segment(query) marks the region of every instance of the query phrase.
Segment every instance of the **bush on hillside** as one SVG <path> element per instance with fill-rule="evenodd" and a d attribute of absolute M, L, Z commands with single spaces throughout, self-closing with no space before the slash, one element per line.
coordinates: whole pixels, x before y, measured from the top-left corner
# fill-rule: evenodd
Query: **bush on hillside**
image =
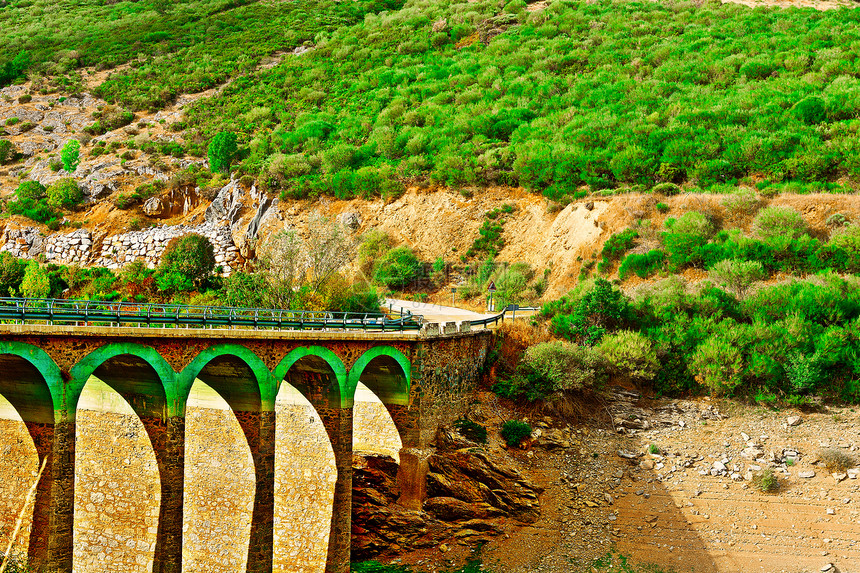
<path fill-rule="evenodd" d="M 14 296 L 20 292 L 20 287 L 26 271 L 27 263 L 24 261 L 15 257 L 6 251 L 0 253 L 0 296 Z"/>
<path fill-rule="evenodd" d="M 20 286 L 21 296 L 32 298 L 45 298 L 49 297 L 51 290 L 50 279 L 45 269 L 35 261 L 30 261 L 27 265 L 25 273 Z"/>
<path fill-rule="evenodd" d="M 756 261 L 747 261 L 735 259 L 726 259 L 715 264 L 709 271 L 709 277 L 717 283 L 731 290 L 739 298 L 743 298 L 750 287 L 756 282 L 764 279 L 766 275 L 763 269 L 762 264 Z"/>
<path fill-rule="evenodd" d="M 399 289 L 404 288 L 421 275 L 422 265 L 412 250 L 407 247 L 397 247 L 386 252 L 377 262 L 374 268 L 374 281 L 390 288 Z"/>
<path fill-rule="evenodd" d="M 672 233 L 693 236 L 699 238 L 707 239 L 714 235 L 715 229 L 713 222 L 705 215 L 696 211 L 689 211 L 677 219 L 672 222 L 670 228 Z"/>
<path fill-rule="evenodd" d="M 504 423 L 501 430 L 501 435 L 509 447 L 517 447 L 525 439 L 531 436 L 533 430 L 530 425 L 524 422 L 516 420 L 511 420 Z"/>
<path fill-rule="evenodd" d="M 47 200 L 48 205 L 57 209 L 64 209 L 69 210 L 74 208 L 80 204 L 84 197 L 83 192 L 76 181 L 71 178 L 63 178 L 50 185 L 46 190 Z"/>
<path fill-rule="evenodd" d="M 514 374 L 510 379 L 495 385 L 494 390 L 501 395 L 512 398 L 523 396 L 529 401 L 551 401 L 566 393 L 580 393 L 592 391 L 601 388 L 606 379 L 606 368 L 602 356 L 592 348 L 580 346 L 562 341 L 552 341 L 538 344 L 527 348 Z"/>
<path fill-rule="evenodd" d="M 80 162 L 80 141 L 71 138 L 64 146 L 61 151 L 61 159 L 63 164 L 63 168 L 69 173 L 75 172 Z"/>
<path fill-rule="evenodd" d="M 643 334 L 628 330 L 623 330 L 605 336 L 594 349 L 598 354 L 602 356 L 609 371 L 616 376 L 636 382 L 646 382 L 652 380 L 659 368 L 656 352 L 651 341 Z"/>
<path fill-rule="evenodd" d="M 766 241 L 778 239 L 785 240 L 799 237 L 807 231 L 807 225 L 800 213 L 790 207 L 770 206 L 761 210 L 755 219 L 753 227 L 757 236 Z"/>
<path fill-rule="evenodd" d="M 200 287 L 211 276 L 215 266 L 214 248 L 209 239 L 199 234 L 192 233 L 171 240 L 167 245 L 158 268 L 155 274 L 155 279 L 159 289 L 166 292 L 188 291 Z"/>

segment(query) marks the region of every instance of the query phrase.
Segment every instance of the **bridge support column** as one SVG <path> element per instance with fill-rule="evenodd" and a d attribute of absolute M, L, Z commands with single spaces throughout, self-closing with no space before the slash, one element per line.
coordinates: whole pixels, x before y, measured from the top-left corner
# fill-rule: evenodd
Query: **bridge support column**
<path fill-rule="evenodd" d="M 152 443 L 159 469 L 161 495 L 152 573 L 182 573 L 184 476 L 185 419 L 181 416 L 176 416 L 165 419 L 141 415 L 141 420 Z"/>
<path fill-rule="evenodd" d="M 48 558 L 48 546 L 50 535 L 50 525 L 52 505 L 52 456 L 54 437 L 54 429 L 52 424 L 25 422 L 26 427 L 34 442 L 38 457 L 40 469 L 42 462 L 46 463 L 45 468 L 36 486 L 35 496 L 28 547 L 28 566 L 35 571 L 41 571 L 46 565 Z"/>
<path fill-rule="evenodd" d="M 416 397 L 412 406 L 393 404 L 384 404 L 400 434 L 402 446 L 399 453 L 400 461 L 397 478 L 397 485 L 399 493 L 398 503 L 410 509 L 421 510 L 427 496 L 426 489 L 426 477 L 429 470 L 428 460 L 433 450 L 421 447 L 418 415 L 419 409 L 418 401 L 420 397 Z"/>
<path fill-rule="evenodd" d="M 43 479 L 47 476 L 50 482 L 50 510 L 47 561 L 42 570 L 52 573 L 63 573 L 72 571 L 73 553 L 75 461 L 75 449 L 76 427 L 75 422 L 63 422 L 53 425 L 52 448 L 50 459 L 43 475 Z M 37 493 L 37 505 L 40 503 Z"/>
<path fill-rule="evenodd" d="M 273 550 L 275 467 L 275 440 L 276 416 L 274 411 L 264 411 L 262 412 L 236 412 L 236 416 L 246 436 L 251 450 L 255 471 L 256 484 L 248 552 L 247 569 L 248 573 L 271 573 L 273 569 Z"/>
<path fill-rule="evenodd" d="M 349 573 L 350 567 L 352 498 L 353 410 L 351 406 L 347 408 L 317 407 L 317 409 L 332 444 L 337 472 L 337 479 L 335 485 L 329 541 L 329 545 L 325 569 L 325 573 Z"/>

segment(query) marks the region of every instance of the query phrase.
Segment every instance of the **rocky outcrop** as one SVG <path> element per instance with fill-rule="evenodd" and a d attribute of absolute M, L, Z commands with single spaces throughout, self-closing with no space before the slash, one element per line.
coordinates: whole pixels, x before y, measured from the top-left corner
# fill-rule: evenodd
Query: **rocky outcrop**
<path fill-rule="evenodd" d="M 147 216 L 155 218 L 168 218 L 177 216 L 186 215 L 200 204 L 201 199 L 199 188 L 183 187 L 171 189 L 162 196 L 149 198 L 142 206 L 143 211 Z"/>
<path fill-rule="evenodd" d="M 36 227 L 22 227 L 20 228 L 6 228 L 0 238 L 0 251 L 5 251 L 10 253 L 16 257 L 28 259 L 32 258 L 44 252 L 45 244 L 45 239 Z"/>
<path fill-rule="evenodd" d="M 387 456 L 355 456 L 353 466 L 353 558 L 364 559 L 426 547 L 455 543 L 472 544 L 489 540 L 517 524 L 531 523 L 538 519 L 540 488 L 522 475 L 503 454 L 495 455 L 488 449 L 466 439 L 450 428 L 442 428 L 437 437 L 437 450 L 429 459 L 430 471 L 427 477 L 428 499 L 424 502 L 422 511 L 411 510 L 396 504 L 399 493 L 396 489 L 397 463 Z"/>
<path fill-rule="evenodd" d="M 272 199 L 254 185 L 247 191 L 237 180 L 233 180 L 221 189 L 206 211 L 205 216 L 206 221 L 210 223 L 224 222 L 229 226 L 233 241 L 242 256 L 247 259 L 253 258 L 256 245 L 262 229 L 278 219 L 278 198 Z"/>

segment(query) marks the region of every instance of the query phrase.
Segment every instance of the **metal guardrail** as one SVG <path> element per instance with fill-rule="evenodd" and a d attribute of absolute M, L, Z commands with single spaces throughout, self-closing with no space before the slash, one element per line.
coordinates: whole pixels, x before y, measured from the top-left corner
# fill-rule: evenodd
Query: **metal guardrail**
<path fill-rule="evenodd" d="M 479 326 L 487 327 L 491 324 L 496 325 L 499 321 L 503 321 L 507 312 L 512 312 L 512 318 L 515 319 L 517 311 L 531 311 L 540 310 L 540 307 L 523 307 L 513 304 L 507 306 L 500 314 L 482 319 L 469 321 L 472 327 Z"/>
<path fill-rule="evenodd" d="M 396 319 L 382 313 L 354 313 L 230 307 L 198 306 L 187 305 L 54 299 L 0 298 L 0 320 L 20 322 L 45 322 L 49 324 L 106 325 L 160 326 L 164 328 L 187 327 L 217 327 L 286 330 L 326 330 L 407 331 L 420 330 L 424 317 L 407 312 L 401 314 Z"/>

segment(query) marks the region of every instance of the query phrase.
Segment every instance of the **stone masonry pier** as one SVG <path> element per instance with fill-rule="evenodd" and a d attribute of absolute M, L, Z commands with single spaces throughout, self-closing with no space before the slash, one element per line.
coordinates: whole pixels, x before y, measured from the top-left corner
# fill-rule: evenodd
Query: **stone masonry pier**
<path fill-rule="evenodd" d="M 419 509 L 425 496 L 424 486 L 430 442 L 440 424 L 451 422 L 464 412 L 489 349 L 490 332 L 453 328 L 453 324 L 420 332 L 388 333 L 161 328 L 128 328 L 27 325 L 0 325 L 0 392 L 21 418 L 45 470 L 37 487 L 27 547 L 29 562 L 34 571 L 72 572 L 75 537 L 75 450 L 78 404 L 87 381 L 94 377 L 121 396 L 140 421 L 152 446 L 160 491 L 157 518 L 153 515 L 155 541 L 151 570 L 156 573 L 180 572 L 183 564 L 183 522 L 187 404 L 193 383 L 201 380 L 227 403 L 250 449 L 254 483 L 246 571 L 257 573 L 273 571 L 273 536 L 275 516 L 275 457 L 276 397 L 285 383 L 299 392 L 312 406 L 330 441 L 336 470 L 326 566 L 327 573 L 349 571 L 354 397 L 359 382 L 379 398 L 396 426 L 402 444 L 398 482 L 401 504 Z"/>

